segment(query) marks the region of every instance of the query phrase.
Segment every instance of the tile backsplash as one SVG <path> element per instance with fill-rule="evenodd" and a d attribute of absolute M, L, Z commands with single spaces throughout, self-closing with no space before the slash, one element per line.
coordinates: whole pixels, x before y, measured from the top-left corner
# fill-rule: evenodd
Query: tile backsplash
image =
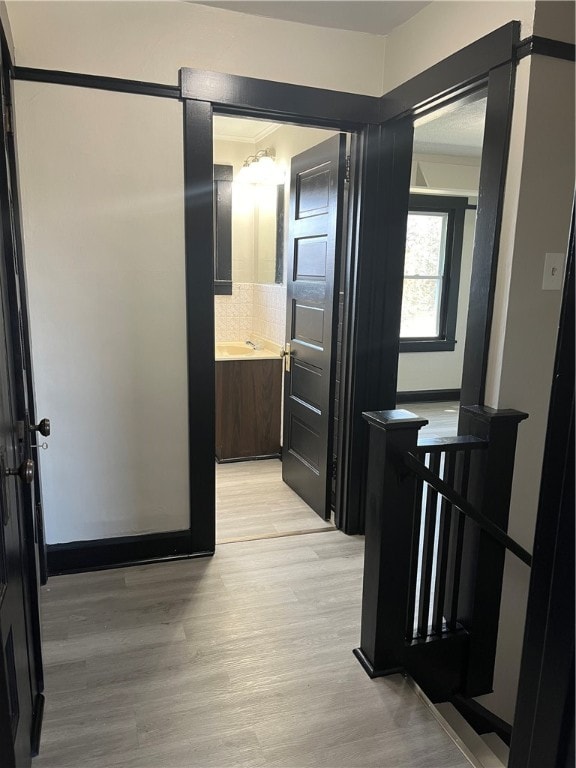
<path fill-rule="evenodd" d="M 217 343 L 228 341 L 243 341 L 248 340 L 252 332 L 253 300 L 253 283 L 234 283 L 232 295 L 218 295 L 214 296 L 215 316 L 215 339 Z"/>
<path fill-rule="evenodd" d="M 286 303 L 286 285 L 253 284 L 253 318 L 252 333 L 260 338 L 271 341 L 282 346 L 285 341 Z"/>
<path fill-rule="evenodd" d="M 234 283 L 232 295 L 215 295 L 215 339 L 217 343 L 229 341 L 244 341 L 252 337 L 283 345 L 285 340 L 286 294 L 286 286 L 245 283 Z"/>

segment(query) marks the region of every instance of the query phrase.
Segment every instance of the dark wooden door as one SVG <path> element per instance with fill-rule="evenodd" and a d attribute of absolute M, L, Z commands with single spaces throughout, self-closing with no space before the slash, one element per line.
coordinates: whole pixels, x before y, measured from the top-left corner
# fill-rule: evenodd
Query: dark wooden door
<path fill-rule="evenodd" d="M 0 501 L 1 514 L 0 533 L 0 668 L 0 742 L 3 746 L 2 766 L 25 766 L 30 763 L 31 753 L 34 698 L 31 673 L 32 656 L 26 622 L 26 540 L 23 498 L 21 491 L 22 478 L 15 473 L 21 466 L 23 475 L 27 468 L 25 447 L 18 437 L 16 386 L 7 283 L 6 259 L 2 257 L 0 271 L 1 290 L 0 337 Z"/>
<path fill-rule="evenodd" d="M 289 354 L 285 357 L 283 459 L 283 480 L 322 518 L 330 517 L 331 465 L 333 424 L 335 351 L 336 335 L 332 330 L 337 304 L 338 266 L 342 234 L 341 220 L 345 170 L 346 136 L 339 134 L 293 158 L 291 164 L 290 220 L 288 243 L 287 306 L 286 338 Z"/>
<path fill-rule="evenodd" d="M 36 450 L 32 442 L 35 438 L 31 425 L 35 420 L 26 301 L 26 290 L 22 258 L 22 246 L 17 200 L 15 151 L 11 105 L 12 101 L 8 51 L 2 38 L 0 62 L 1 129 L 0 134 L 0 609 L 0 750 L 2 768 L 26 766 L 37 751 L 43 707 L 43 683 L 39 603 L 39 581 L 41 548 L 40 493 L 34 460 Z M 46 421 L 41 429 L 45 433 Z"/>
<path fill-rule="evenodd" d="M 0 164 L 0 199 L 3 228 L 2 235 L 6 252 L 12 257 L 13 267 L 14 318 L 14 328 L 19 330 L 19 337 L 16 341 L 17 397 L 19 413 L 24 415 L 26 426 L 39 424 L 37 430 L 26 429 L 23 438 L 27 442 L 36 466 L 35 476 L 33 484 L 24 488 L 25 503 L 32 512 L 28 518 L 34 534 L 35 546 L 34 557 L 41 584 L 45 584 L 47 580 L 47 554 L 44 527 L 38 449 L 34 446 L 50 434 L 50 424 L 48 419 L 39 417 L 36 411 L 31 353 L 26 283 L 25 276 L 17 172 L 15 134 L 12 105 L 13 101 L 13 81 L 10 74 L 10 53 L 2 36 L 0 65 L 2 110 L 5 117 L 2 122 L 3 129 L 0 134 L 2 164 Z"/>

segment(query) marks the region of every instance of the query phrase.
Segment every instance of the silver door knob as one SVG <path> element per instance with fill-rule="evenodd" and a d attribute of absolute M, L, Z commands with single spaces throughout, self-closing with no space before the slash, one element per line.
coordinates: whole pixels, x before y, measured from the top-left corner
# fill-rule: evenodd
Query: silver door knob
<path fill-rule="evenodd" d="M 30 431 L 38 431 L 42 436 L 46 437 L 50 436 L 51 429 L 50 424 L 50 420 L 44 417 L 38 424 L 34 425 L 30 425 Z"/>
<path fill-rule="evenodd" d="M 35 472 L 35 467 L 33 459 L 27 459 L 22 462 L 18 468 L 12 469 L 5 469 L 5 476 L 17 476 L 24 482 L 28 484 L 33 483 Z"/>

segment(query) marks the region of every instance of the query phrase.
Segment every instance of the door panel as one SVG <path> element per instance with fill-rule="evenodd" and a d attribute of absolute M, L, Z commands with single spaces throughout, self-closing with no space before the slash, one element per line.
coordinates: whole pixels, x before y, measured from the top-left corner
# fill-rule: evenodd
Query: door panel
<path fill-rule="evenodd" d="M 333 429 L 334 351 L 336 339 L 333 330 L 336 296 L 334 288 L 338 283 L 337 256 L 340 252 L 345 156 L 345 136 L 340 134 L 294 157 L 291 166 L 290 222 L 288 253 L 287 341 L 290 345 L 290 358 L 285 373 L 283 480 L 324 519 L 330 517 L 330 482 L 329 461 Z"/>
<path fill-rule="evenodd" d="M 39 484 L 37 474 L 21 477 L 16 473 L 26 460 L 32 465 L 33 440 L 30 416 L 35 421 L 27 316 L 25 279 L 22 264 L 20 222 L 18 217 L 14 136 L 10 115 L 11 89 L 6 48 L 3 44 L 0 65 L 0 85 L 3 127 L 0 131 L 0 437 L 0 570 L 4 574 L 0 591 L 0 751 L 2 768 L 24 767 L 30 764 L 32 753 L 37 751 L 43 700 L 43 684 L 39 606 L 40 536 L 41 509 Z"/>
<path fill-rule="evenodd" d="M 2 566 L 2 583 L 0 587 L 0 664 L 3 669 L 0 678 L 4 683 L 0 690 L 0 742 L 7 746 L 6 765 L 22 767 L 30 764 L 33 714 L 33 699 L 26 617 L 24 573 L 25 542 L 19 476 L 6 475 L 8 471 L 16 469 L 25 457 L 16 435 L 15 377 L 12 366 L 13 356 L 9 323 L 6 270 L 6 263 L 2 252 L 0 275 L 1 290 L 0 315 L 0 343 L 2 347 L 0 357 L 0 507 L 1 523 L 0 559 Z"/>

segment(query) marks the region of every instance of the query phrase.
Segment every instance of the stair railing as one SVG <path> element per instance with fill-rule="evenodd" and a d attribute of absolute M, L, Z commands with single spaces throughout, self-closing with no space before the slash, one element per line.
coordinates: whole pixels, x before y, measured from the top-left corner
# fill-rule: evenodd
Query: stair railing
<path fill-rule="evenodd" d="M 370 676 L 374 677 L 406 670 L 433 700 L 442 700 L 457 693 L 476 697 L 492 689 L 505 553 L 507 549 L 529 566 L 532 556 L 508 535 L 507 529 L 518 424 L 528 416 L 518 411 L 472 406 L 461 408 L 460 423 L 469 434 L 446 438 L 419 437 L 419 430 L 429 422 L 406 410 L 364 413 L 370 429 L 366 503 L 364 580 L 360 647 L 354 652 Z"/>

